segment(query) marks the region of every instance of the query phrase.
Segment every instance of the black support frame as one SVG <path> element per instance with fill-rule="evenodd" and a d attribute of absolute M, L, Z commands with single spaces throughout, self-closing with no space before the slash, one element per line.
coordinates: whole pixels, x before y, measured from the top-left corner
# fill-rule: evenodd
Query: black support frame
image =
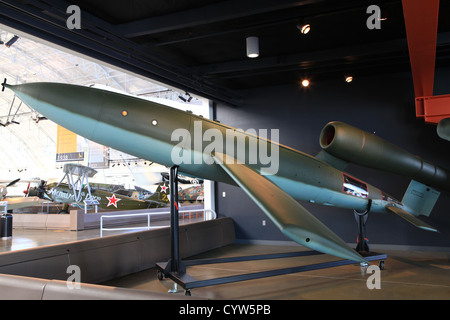
<path fill-rule="evenodd" d="M 315 251 L 305 251 L 258 255 L 236 257 L 188 260 L 182 261 L 179 255 L 179 230 L 178 207 L 178 185 L 177 180 L 178 166 L 173 166 L 170 170 L 171 217 L 171 259 L 167 262 L 160 262 L 156 264 L 158 279 L 169 278 L 186 290 L 186 295 L 190 295 L 190 290 L 196 288 L 228 283 L 236 282 L 301 272 L 355 264 L 359 263 L 352 260 L 340 260 L 308 265 L 291 267 L 252 273 L 202 280 L 197 280 L 186 273 L 186 267 L 207 264 L 229 263 L 236 262 L 284 258 L 302 256 L 321 255 L 322 253 Z M 384 267 L 384 260 L 388 258 L 386 254 L 372 253 L 365 253 L 364 256 L 367 261 L 380 261 L 379 265 L 382 270 Z"/>

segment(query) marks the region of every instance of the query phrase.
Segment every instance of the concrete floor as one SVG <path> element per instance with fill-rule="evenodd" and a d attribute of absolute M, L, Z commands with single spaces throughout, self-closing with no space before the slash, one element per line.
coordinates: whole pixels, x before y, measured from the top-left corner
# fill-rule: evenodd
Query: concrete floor
<path fill-rule="evenodd" d="M 192 297 L 212 299 L 236 299 L 240 300 L 255 299 L 283 300 L 316 299 L 406 299 L 430 299 L 435 300 L 450 299 L 450 252 L 439 252 L 400 250 L 375 250 L 389 255 L 380 274 L 381 289 L 367 289 L 367 279 L 372 276 L 357 264 L 258 279 L 191 289 Z M 332 261 L 333 257 L 326 255 L 314 256 L 203 265 L 188 267 L 187 273 L 196 279 L 200 280 L 227 276 Z M 80 231 L 14 229 L 12 240 L 0 240 L 0 252 L 20 250 L 51 244 L 81 240 L 100 236 L 99 229 Z M 103 283 L 103 285 L 163 292 L 174 288 L 174 282 L 169 279 L 157 280 L 156 267 L 147 270 Z M 299 246 L 255 245 L 234 244 L 201 255 L 194 258 L 208 258 L 231 257 L 306 250 Z M 185 291 L 179 286 L 175 295 L 184 295 Z M 377 265 L 376 261 L 371 263 Z"/>
<path fill-rule="evenodd" d="M 213 299 L 236 299 L 240 300 L 255 299 L 282 300 L 353 299 L 372 300 L 381 299 L 385 300 L 396 299 L 406 300 L 413 299 L 430 299 L 435 300 L 450 299 L 450 252 L 414 252 L 408 251 L 384 250 L 388 257 L 385 263 L 385 269 L 380 272 L 380 289 L 368 289 L 367 282 L 374 284 L 375 273 L 368 274 L 365 269 L 356 264 L 291 274 L 192 289 L 190 294 L 194 297 Z M 300 257 L 266 260 L 203 265 L 188 267 L 187 272 L 190 276 L 200 280 L 246 273 L 331 261 L 333 257 L 325 255 Z M 171 279 L 157 280 L 156 269 L 152 268 L 135 274 L 109 281 L 102 284 L 113 286 L 162 292 L 166 292 L 174 288 L 174 283 Z M 195 258 L 225 257 L 296 251 L 303 250 L 295 246 L 278 246 L 234 244 L 205 254 Z M 185 291 L 178 285 L 178 291 L 172 294 L 184 295 Z M 371 263 L 377 266 L 377 261 Z"/>

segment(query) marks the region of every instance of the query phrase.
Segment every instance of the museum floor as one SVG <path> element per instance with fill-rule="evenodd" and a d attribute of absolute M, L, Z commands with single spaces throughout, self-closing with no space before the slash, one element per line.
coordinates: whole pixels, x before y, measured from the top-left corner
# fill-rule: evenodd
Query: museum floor
<path fill-rule="evenodd" d="M 283 300 L 300 299 L 428 299 L 438 300 L 450 298 L 450 253 L 436 252 L 420 252 L 389 250 L 384 252 L 389 256 L 380 275 L 381 289 L 368 289 L 367 280 L 372 274 L 368 274 L 358 265 L 350 265 L 318 270 L 212 286 L 197 288 L 191 290 L 192 297 L 212 299 L 279 299 Z M 312 264 L 334 260 L 329 255 L 314 256 L 216 264 L 188 267 L 187 273 L 197 279 L 206 279 L 281 268 L 306 264 Z M 164 292 L 174 288 L 174 284 L 171 280 L 165 279 L 161 281 L 157 280 L 156 270 L 153 268 L 148 270 L 106 282 L 105 285 Z M 233 244 L 201 255 L 201 258 L 240 256 L 295 251 L 299 251 L 299 247 L 292 246 L 252 245 Z M 184 291 L 179 285 L 177 294 L 184 295 Z"/>
<path fill-rule="evenodd" d="M 192 289 L 192 297 L 211 299 L 267 299 L 271 300 L 312 299 L 400 299 L 404 300 L 417 299 L 431 299 L 435 300 L 450 299 L 450 252 L 427 252 L 404 250 L 381 250 L 389 256 L 380 275 L 381 289 L 368 289 L 367 283 L 370 276 L 357 264 L 291 274 Z M 187 273 L 197 279 L 207 279 L 234 275 L 330 261 L 333 257 L 325 255 L 314 256 L 203 265 L 188 267 Z M 0 251 L 20 250 L 45 245 L 86 239 L 99 236 L 99 230 L 75 231 L 14 229 L 13 240 L 1 240 Z M 168 279 L 158 280 L 155 267 L 147 270 L 105 282 L 101 285 L 162 292 L 166 292 L 174 288 L 174 282 Z M 205 253 L 195 258 L 210 258 L 242 256 L 295 251 L 303 250 L 298 246 L 234 244 Z M 174 295 L 184 295 L 184 291 L 179 285 Z"/>

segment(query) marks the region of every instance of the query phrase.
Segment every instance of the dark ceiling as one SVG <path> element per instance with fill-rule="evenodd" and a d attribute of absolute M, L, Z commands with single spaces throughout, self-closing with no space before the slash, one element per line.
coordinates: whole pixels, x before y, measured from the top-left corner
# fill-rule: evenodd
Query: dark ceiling
<path fill-rule="evenodd" d="M 333 78 L 343 81 L 345 75 L 361 76 L 373 74 L 410 70 L 408 49 L 405 31 L 401 1 L 350 0 L 346 1 L 320 0 L 293 1 L 289 0 L 120 0 L 99 1 L 77 0 L 70 1 L 48 0 L 0 0 L 0 23 L 139 74 L 185 91 L 232 104 L 239 104 L 243 89 L 299 82 L 303 77 L 309 77 L 314 81 Z M 447 65 L 450 55 L 450 1 L 441 1 L 436 64 Z M 370 15 L 366 12 L 369 5 L 378 5 L 385 20 L 381 22 L 381 29 L 368 30 L 366 22 Z M 71 15 L 65 12 L 70 4 L 78 5 L 81 10 L 81 30 L 69 30 L 66 25 L 66 19 Z M 259 36 L 260 57 L 251 59 L 246 57 L 246 40 L 248 36 Z M 311 33 L 302 36 L 296 26 L 303 23 L 311 23 Z"/>

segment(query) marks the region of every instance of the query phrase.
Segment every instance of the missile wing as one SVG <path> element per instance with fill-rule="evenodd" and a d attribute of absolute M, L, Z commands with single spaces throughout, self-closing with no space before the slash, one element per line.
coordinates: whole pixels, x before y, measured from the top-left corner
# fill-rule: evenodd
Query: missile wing
<path fill-rule="evenodd" d="M 308 247 L 317 251 L 346 258 L 354 261 L 367 262 L 356 251 L 351 248 L 339 237 L 316 218 L 294 199 L 269 180 L 244 164 L 239 164 L 223 158 L 230 156 L 216 153 L 214 157 L 216 161 L 256 203 L 285 235 L 303 246 Z"/>
<path fill-rule="evenodd" d="M 429 231 L 437 232 L 439 231 L 435 228 L 426 223 L 419 219 L 415 216 L 409 213 L 403 209 L 399 207 L 390 206 L 386 206 L 387 209 L 393 213 L 397 215 L 411 223 L 415 226 L 422 229 Z"/>

